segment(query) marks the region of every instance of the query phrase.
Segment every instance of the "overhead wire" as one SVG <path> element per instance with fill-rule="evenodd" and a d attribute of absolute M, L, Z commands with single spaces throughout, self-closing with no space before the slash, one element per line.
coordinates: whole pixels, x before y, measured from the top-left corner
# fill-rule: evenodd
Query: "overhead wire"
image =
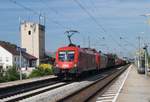
<path fill-rule="evenodd" d="M 45 4 L 44 0 L 40 0 L 43 4 L 44 5 L 45 5 L 53 12 L 57 14 L 59 14 L 57 10 L 51 7 L 46 3 Z"/>
<path fill-rule="evenodd" d="M 136 48 L 136 46 L 132 43 L 123 38 L 123 40 L 131 46 L 131 47 Z M 97 7 L 95 6 L 93 1 L 91 0 L 90 1 L 91 3 L 89 4 L 91 4 L 93 8 L 97 9 Z"/>
<path fill-rule="evenodd" d="M 114 41 L 115 41 L 116 44 L 120 47 L 126 50 L 127 50 L 127 49 L 121 46 L 122 45 L 118 43 L 110 33 L 109 35 L 107 31 L 98 21 L 86 8 L 77 0 L 72 0 L 86 13 L 97 26 L 101 29 L 102 29 L 105 34 L 109 37 L 110 35 L 110 38 Z"/>
<path fill-rule="evenodd" d="M 45 16 L 38 12 L 33 9 L 30 8 L 25 6 L 22 4 L 14 0 L 8 0 L 11 2 L 16 5 L 17 5 L 25 10 L 33 13 L 34 14 L 39 16 L 40 17 L 45 17 Z M 65 29 L 69 29 L 67 28 L 59 22 L 57 21 L 51 20 L 52 23 L 56 24 Z"/>
<path fill-rule="evenodd" d="M 41 16 L 41 14 L 32 9 L 27 7 L 20 3 L 14 0 L 8 0 L 11 2 L 17 5 L 30 12 L 31 12 L 36 15 Z"/>
<path fill-rule="evenodd" d="M 51 7 L 46 3 L 45 4 L 44 0 L 39 0 L 43 2 L 41 3 L 49 8 L 47 9 L 49 9 L 56 14 L 56 15 L 61 16 L 61 13 L 55 9 Z M 85 37 L 84 39 L 83 35 L 81 35 L 82 37 L 82 41 L 83 39 L 82 44 L 85 48 L 86 45 L 85 42 Z M 69 30 L 72 29 L 70 26 L 65 27 Z M 75 25 L 71 24 L 72 25 L 78 29 Z M 48 11 L 49 13 L 49 10 Z M 88 33 L 89 33 L 89 32 L 88 31 Z"/>
<path fill-rule="evenodd" d="M 48 7 L 48 8 L 47 12 L 52 13 L 48 10 L 50 10 L 56 14 L 56 15 L 61 16 L 59 12 L 55 9 L 51 7 L 46 3 L 45 4 L 44 0 L 40 0 L 44 6 Z M 69 30 L 71 29 L 71 27 L 65 26 L 63 26 L 65 25 L 57 21 L 52 20 L 54 21 L 51 21 L 59 25 L 63 28 Z"/>
<path fill-rule="evenodd" d="M 127 44 L 134 48 L 136 48 L 136 46 L 132 43 L 127 40 L 123 37 L 120 37 L 120 40 L 124 40 Z"/>
<path fill-rule="evenodd" d="M 113 37 L 112 35 L 108 34 L 107 30 L 103 27 L 93 15 L 77 0 L 73 0 L 77 3 L 75 4 L 79 4 L 78 5 L 91 19 L 99 28 L 103 30 L 104 33 L 110 36 L 111 36 L 112 40 L 114 40 L 118 46 L 122 47 Z M 38 12 L 33 9 L 30 8 L 25 6 L 22 4 L 14 0 L 8 0 L 11 2 L 21 7 L 27 11 L 31 12 L 36 15 L 40 16 L 44 16 L 42 15 L 40 15 L 42 14 Z M 50 22 L 54 22 L 53 23 L 58 25 L 61 26 L 61 27 L 67 29 L 65 28 L 69 29 L 71 29 L 64 26 L 64 25 L 57 21 L 50 20 L 52 21 Z M 59 13 L 55 10 L 51 8 L 51 10 L 55 12 L 57 14 Z"/>

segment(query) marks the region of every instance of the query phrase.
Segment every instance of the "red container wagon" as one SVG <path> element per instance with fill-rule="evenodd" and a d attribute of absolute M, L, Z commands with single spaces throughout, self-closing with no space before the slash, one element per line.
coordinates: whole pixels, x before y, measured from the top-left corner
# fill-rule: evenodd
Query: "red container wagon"
<path fill-rule="evenodd" d="M 101 53 L 100 54 L 100 60 L 101 58 L 100 63 L 100 69 L 102 69 L 107 68 L 108 58 L 105 54 Z"/>
<path fill-rule="evenodd" d="M 115 56 L 114 58 L 113 54 L 106 54 L 106 55 L 108 59 L 107 66 L 105 67 L 109 68 L 115 66 Z"/>
<path fill-rule="evenodd" d="M 115 65 L 118 66 L 122 64 L 122 60 L 120 58 L 116 58 L 115 61 Z"/>
<path fill-rule="evenodd" d="M 115 61 L 115 65 L 118 66 L 125 65 L 126 63 L 126 61 L 122 59 L 118 58 L 116 58 Z"/>

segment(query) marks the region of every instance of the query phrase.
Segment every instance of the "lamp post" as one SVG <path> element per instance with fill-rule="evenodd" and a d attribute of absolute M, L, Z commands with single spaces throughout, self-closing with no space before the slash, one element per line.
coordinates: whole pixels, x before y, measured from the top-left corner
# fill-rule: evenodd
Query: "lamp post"
<path fill-rule="evenodd" d="M 142 71 L 143 69 L 142 69 L 144 67 L 142 66 L 142 58 L 141 55 L 143 54 L 141 53 L 141 47 L 143 44 L 142 42 L 143 41 L 143 35 L 142 34 L 144 34 L 144 32 L 140 32 L 139 34 L 140 34 L 137 38 L 138 39 L 138 43 L 140 44 L 138 45 L 138 71 Z M 141 35 L 142 35 L 142 36 Z"/>
<path fill-rule="evenodd" d="M 140 48 L 140 44 L 141 38 L 142 37 L 138 36 L 139 47 L 138 51 L 139 49 L 138 53 L 139 51 L 138 56 L 138 67 L 140 70 L 141 65 L 140 67 L 141 63 L 140 65 L 141 59 L 140 55 L 141 53 Z"/>
<path fill-rule="evenodd" d="M 147 47 L 149 47 L 145 44 L 144 48 L 142 49 L 144 49 L 145 61 L 145 74 L 147 77 L 148 71 L 148 56 Z"/>
<path fill-rule="evenodd" d="M 22 62 L 21 64 L 22 60 L 22 53 L 21 48 L 19 49 L 20 55 L 19 65 L 20 69 L 20 80 L 22 80 Z"/>
<path fill-rule="evenodd" d="M 26 49 L 24 48 L 17 47 L 17 51 L 19 51 L 19 70 L 20 76 L 20 80 L 22 80 L 22 52 L 26 52 Z"/>
<path fill-rule="evenodd" d="M 145 53 L 145 75 L 147 75 L 149 70 L 148 67 L 149 62 L 148 64 L 149 60 L 148 62 L 149 57 L 148 59 L 148 53 L 147 49 L 148 45 L 147 47 L 148 43 L 147 44 L 145 40 L 145 47 L 143 48 Z M 148 19 L 149 16 L 150 18 L 150 13 L 145 14 L 142 15 L 140 15 L 146 17 Z"/>

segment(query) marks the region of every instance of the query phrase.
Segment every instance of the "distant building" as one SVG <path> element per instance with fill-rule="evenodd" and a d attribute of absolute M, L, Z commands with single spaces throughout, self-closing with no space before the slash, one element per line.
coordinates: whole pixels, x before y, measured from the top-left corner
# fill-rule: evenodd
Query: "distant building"
<path fill-rule="evenodd" d="M 17 66 L 15 67 L 19 68 L 20 62 L 20 51 L 16 49 L 18 49 L 18 47 L 16 45 L 12 44 L 11 44 L 8 42 L 0 41 L 0 71 L 5 70 L 11 66 Z M 22 61 L 21 61 L 22 63 L 21 64 L 22 68 L 29 68 L 34 67 L 36 66 L 36 62 L 37 58 L 25 52 L 22 52 L 22 56 L 21 57 Z"/>
<path fill-rule="evenodd" d="M 27 52 L 28 53 L 36 57 L 37 58 L 37 62 L 36 65 L 38 66 L 42 60 L 43 58 L 44 60 L 45 54 L 45 26 L 44 26 L 40 24 L 29 22 L 23 22 L 21 25 L 21 46 L 22 48 L 26 48 Z"/>
<path fill-rule="evenodd" d="M 45 52 L 45 56 L 44 59 L 41 60 L 41 63 L 44 64 L 49 64 L 54 65 L 55 63 L 55 58 L 56 60 L 55 56 L 56 52 Z"/>

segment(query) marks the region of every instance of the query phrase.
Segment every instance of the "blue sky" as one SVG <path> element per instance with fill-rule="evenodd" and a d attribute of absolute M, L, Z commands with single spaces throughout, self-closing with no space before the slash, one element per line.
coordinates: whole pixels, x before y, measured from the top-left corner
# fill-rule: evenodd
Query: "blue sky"
<path fill-rule="evenodd" d="M 132 56 L 138 46 L 137 36 L 142 36 L 143 40 L 141 41 L 149 41 L 150 35 L 150 26 L 146 22 L 148 18 L 139 15 L 150 13 L 150 0 L 78 0 L 86 9 L 91 14 L 92 14 L 99 24 L 101 24 L 106 31 L 105 32 L 93 22 L 89 16 L 72 0 L 12 0 L 27 7 L 37 12 L 38 13 L 45 14 L 46 18 L 46 51 L 55 51 L 57 48 L 68 44 L 68 40 L 64 32 L 69 29 L 78 30 L 80 33 L 73 36 L 73 42 L 84 47 L 88 47 L 88 36 L 90 37 L 91 43 L 91 47 L 98 49 L 96 50 L 101 50 L 105 53 L 110 52 L 117 53 L 124 56 Z M 19 26 L 19 16 L 23 20 L 38 22 L 38 16 L 31 11 L 26 10 L 23 8 L 15 4 L 9 0 L 0 0 L 0 40 L 4 40 L 19 45 L 20 41 Z M 121 37 L 124 39 L 120 40 L 120 38 Z M 106 39 L 101 39 L 104 37 Z M 59 24 L 54 23 L 58 22 Z"/>

